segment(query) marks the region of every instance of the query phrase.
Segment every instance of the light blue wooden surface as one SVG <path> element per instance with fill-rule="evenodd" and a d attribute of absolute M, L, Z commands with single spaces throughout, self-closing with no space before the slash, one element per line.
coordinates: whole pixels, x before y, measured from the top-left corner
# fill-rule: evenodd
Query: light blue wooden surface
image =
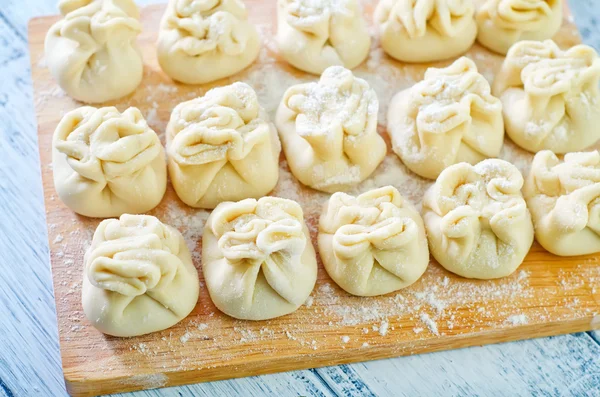
<path fill-rule="evenodd" d="M 40 174 L 27 42 L 27 20 L 34 16 L 55 13 L 55 0 L 0 0 L 0 396 L 66 396 L 62 376 L 49 262 L 44 209 Z M 425 395 L 462 396 L 470 395 L 493 396 L 519 395 L 562 396 L 600 396 L 600 333 L 592 332 L 409 357 L 188 386 L 126 394 L 137 397 L 158 396 L 309 396 L 408 396 Z M 571 0 L 571 8 L 586 43 L 600 50 L 600 3 L 596 0 Z M 142 4 L 154 1 L 137 1 Z"/>

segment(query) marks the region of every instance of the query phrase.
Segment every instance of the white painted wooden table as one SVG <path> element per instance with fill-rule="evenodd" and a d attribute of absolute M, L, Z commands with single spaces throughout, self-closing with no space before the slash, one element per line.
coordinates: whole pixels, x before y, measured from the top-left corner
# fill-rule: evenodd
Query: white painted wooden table
<path fill-rule="evenodd" d="M 56 13 L 54 0 L 0 0 L 0 396 L 66 396 L 62 376 L 48 253 L 46 230 L 27 47 L 27 20 L 33 16 Z M 600 333 L 590 332 L 514 343 L 342 366 L 133 393 L 129 396 L 261 396 L 265 395 L 288 396 L 429 396 L 433 395 L 454 396 L 478 395 L 485 396 L 526 395 L 553 396 L 600 396 Z M 571 7 L 585 42 L 600 50 L 600 3 L 596 0 L 570 0 Z"/>

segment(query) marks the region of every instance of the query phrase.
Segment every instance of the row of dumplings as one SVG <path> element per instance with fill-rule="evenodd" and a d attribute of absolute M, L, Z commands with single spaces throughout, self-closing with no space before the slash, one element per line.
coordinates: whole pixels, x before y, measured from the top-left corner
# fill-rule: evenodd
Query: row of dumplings
<path fill-rule="evenodd" d="M 175 191 L 183 202 L 195 208 L 215 208 L 220 202 L 262 197 L 272 191 L 279 179 L 279 157 L 282 147 L 293 175 L 306 186 L 329 193 L 348 190 L 370 176 L 387 155 L 386 143 L 377 131 L 379 102 L 376 94 L 366 82 L 339 65 L 327 68 L 318 81 L 292 86 L 284 94 L 277 111 L 274 125 L 258 102 L 256 92 L 248 85 L 240 82 L 210 90 L 204 96 L 181 103 L 174 108 L 166 130 L 167 166 L 163 147 L 157 135 L 148 125 L 139 110 L 132 107 L 121 113 L 114 107 L 97 108 L 84 106 L 67 113 L 56 128 L 53 139 L 54 183 L 59 196 L 74 212 L 91 217 L 112 217 L 127 213 L 144 213 L 157 206 L 166 191 L 167 167 Z M 463 57 L 443 69 L 429 68 L 423 81 L 395 95 L 389 108 L 388 129 L 394 151 L 408 168 L 424 178 L 435 179 L 448 166 L 462 162 L 473 164 L 499 155 L 503 145 L 505 129 L 514 142 L 531 151 L 549 150 L 560 153 L 581 151 L 598 140 L 600 117 L 598 82 L 600 78 L 600 59 L 591 47 L 577 46 L 563 52 L 551 41 L 540 42 L 522 41 L 513 46 L 494 82 L 494 90 L 500 99 L 493 96 L 488 83 L 470 59 Z"/>
<path fill-rule="evenodd" d="M 345 291 L 358 296 L 374 296 L 390 293 L 411 285 L 423 275 L 429 263 L 429 252 L 446 269 L 464 277 L 490 279 L 510 275 L 521 265 L 533 242 L 534 231 L 539 242 L 550 251 L 562 255 L 578 255 L 600 251 L 600 152 L 568 154 L 562 162 L 550 150 L 536 154 L 524 191 L 528 206 L 521 192 L 524 180 L 517 168 L 502 159 L 487 159 L 475 165 L 460 162 L 445 169 L 424 196 L 422 215 L 391 186 L 371 190 L 356 197 L 340 192 L 334 193 L 325 204 L 319 220 L 317 241 L 320 257 L 329 276 Z M 219 203 L 207 219 L 202 239 L 202 270 L 210 297 L 219 310 L 237 319 L 263 320 L 288 314 L 298 309 L 312 292 L 317 278 L 317 259 L 300 205 L 295 201 L 274 197 Z M 152 216 L 123 214 L 119 219 L 107 219 L 100 223 L 84 259 L 83 309 L 90 322 L 102 332 L 117 336 L 135 336 L 165 329 L 184 319 L 195 307 L 199 293 L 198 275 L 189 250 L 180 232 Z"/>
<path fill-rule="evenodd" d="M 505 55 L 511 45 L 521 40 L 549 40 L 560 28 L 562 21 L 562 0 L 487 0 L 477 10 L 473 0 L 381 0 L 374 13 L 374 22 L 380 36 L 382 48 L 391 56 L 404 62 L 426 62 L 454 58 L 468 50 L 477 38 L 482 45 Z M 137 8 L 133 0 L 61 0 L 58 5 L 63 18 L 53 25 L 46 36 L 45 49 L 48 67 L 66 93 L 77 100 L 89 103 L 105 102 L 130 94 L 140 84 L 143 74 L 143 60 L 136 40 L 142 29 Z M 233 75 L 253 63 L 260 51 L 260 40 L 257 29 L 248 21 L 246 8 L 242 0 L 170 0 L 160 24 L 157 46 L 158 61 L 162 69 L 173 79 L 188 84 L 202 84 Z M 351 69 L 362 63 L 369 54 L 371 37 L 357 0 L 277 0 L 277 31 L 276 38 L 281 56 L 296 68 L 318 75 L 334 64 Z"/>

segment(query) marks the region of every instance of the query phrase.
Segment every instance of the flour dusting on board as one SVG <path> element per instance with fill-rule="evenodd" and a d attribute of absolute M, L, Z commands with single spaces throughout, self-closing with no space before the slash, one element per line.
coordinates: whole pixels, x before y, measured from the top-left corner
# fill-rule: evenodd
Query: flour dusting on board
<path fill-rule="evenodd" d="M 82 342 L 103 354 L 101 364 L 95 370 L 123 373 L 147 371 L 162 372 L 156 375 L 141 375 L 123 380 L 124 384 L 145 387 L 159 387 L 168 384 L 167 371 L 191 371 L 222 366 L 223 362 L 266 359 L 292 353 L 299 357 L 311 357 L 337 349 L 347 351 L 402 344 L 403 352 L 421 351 L 410 343 L 440 338 L 542 323 L 577 320 L 585 316 L 598 326 L 600 315 L 591 309 L 600 299 L 600 265 L 596 258 L 582 260 L 578 268 L 556 273 L 556 281 L 548 283 L 533 265 L 501 280 L 470 280 L 454 276 L 433 262 L 420 280 L 410 287 L 381 297 L 363 298 L 348 295 L 331 280 L 321 266 L 314 291 L 297 312 L 279 319 L 251 322 L 232 319 L 219 312 L 210 300 L 201 272 L 201 238 L 210 211 L 186 207 L 169 188 L 165 199 L 152 214 L 182 232 L 199 272 L 201 284 L 199 302 L 190 316 L 170 329 L 149 335 L 124 339 L 105 337 L 90 326 L 81 309 L 82 254 L 89 245 L 98 220 L 83 219 L 60 207 L 60 217 L 48 212 L 49 228 L 57 296 L 61 342 Z M 257 62 L 228 81 L 222 80 L 216 85 L 224 85 L 240 80 L 255 88 L 260 102 L 272 119 L 285 91 L 292 85 L 317 81 L 318 77 L 298 72 L 278 59 L 273 26 L 265 23 L 257 25 L 263 45 Z M 377 95 L 379 130 L 390 148 L 385 126 L 391 98 L 399 91 L 410 87 L 423 78 L 424 68 L 391 61 L 374 38 L 368 60 L 352 72 L 355 76 L 366 81 Z M 156 71 L 156 64 L 145 69 L 144 84 L 134 94 L 116 105 L 121 111 L 130 106 L 138 106 L 164 143 L 164 132 L 173 107 L 178 103 L 204 94 L 208 86 L 186 86 L 174 83 Z M 349 192 L 354 195 L 391 184 L 419 209 L 425 190 L 433 183 L 410 172 L 390 149 L 384 160 L 372 175 Z M 319 217 L 323 205 L 330 195 L 303 187 L 291 173 L 282 155 L 279 182 L 271 194 L 298 201 L 302 207 L 315 249 Z M 35 102 L 38 109 L 50 106 L 61 114 L 77 106 L 53 83 L 44 82 L 38 89 Z M 487 53 L 477 46 L 467 54 L 490 82 L 501 58 Z M 526 175 L 533 156 L 506 140 L 500 157 L 514 164 Z M 45 179 L 50 173 L 50 150 L 41 146 Z M 363 0 L 363 6 L 371 11 L 377 0 Z M 448 61 L 433 65 L 442 68 L 452 62 Z M 45 64 L 40 60 L 33 68 L 43 68 Z M 339 0 L 331 0 L 326 3 L 334 6 Z M 145 51 L 151 45 L 145 38 Z M 45 180 L 45 185 L 52 186 L 51 180 Z M 85 361 L 73 365 L 86 366 Z"/>

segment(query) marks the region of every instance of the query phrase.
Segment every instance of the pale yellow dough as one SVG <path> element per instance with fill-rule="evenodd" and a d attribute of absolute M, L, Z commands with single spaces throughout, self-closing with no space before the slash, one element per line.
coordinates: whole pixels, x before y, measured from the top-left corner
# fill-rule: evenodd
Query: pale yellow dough
<path fill-rule="evenodd" d="M 600 60 L 595 50 L 587 45 L 577 45 L 565 51 L 560 50 L 552 40 L 542 42 L 532 41 L 520 41 L 512 47 L 494 81 L 493 94 L 502 100 L 506 133 L 516 144 L 529 151 L 536 152 L 547 149 L 557 153 L 565 153 L 583 150 L 596 142 L 600 137 L 600 93 L 599 89 L 600 75 Z"/>
<path fill-rule="evenodd" d="M 600 155 L 598 151 L 565 154 L 563 162 L 550 151 L 542 151 L 536 154 L 524 188 L 524 194 L 533 217 L 536 239 L 545 249 L 556 255 L 565 256 L 585 255 L 600 252 Z"/>
<path fill-rule="evenodd" d="M 318 82 L 296 85 L 291 87 L 286 91 L 277 111 L 276 123 L 288 164 L 294 176 L 303 184 L 318 190 L 332 193 L 345 190 L 366 179 L 384 159 L 387 149 L 384 141 L 377 131 L 377 117 L 379 105 L 377 97 L 366 81 L 353 76 L 352 72 L 340 66 L 332 66 L 325 71 Z"/>
<path fill-rule="evenodd" d="M 177 194 L 183 202 L 193 207 L 204 208 L 213 208 L 223 201 L 235 201 L 247 198 L 259 198 L 269 193 L 276 185 L 279 174 L 279 156 L 281 147 L 276 130 L 265 111 L 259 104 L 255 91 L 247 84 L 238 82 L 231 85 L 210 90 L 206 95 L 177 105 L 173 111 L 167 129 L 167 146 L 169 170 L 171 181 Z"/>
<path fill-rule="evenodd" d="M 478 27 L 478 42 L 492 51 L 505 55 L 514 43 L 524 40 L 532 40 L 537 41 L 551 39 L 559 30 L 562 24 L 563 8 L 562 0 L 486 0 L 476 13 L 476 20 Z"/>
<path fill-rule="evenodd" d="M 404 62 L 429 62 L 453 58 L 465 53 L 473 44 L 476 38 L 477 27 L 473 18 L 475 11 L 473 0 L 381 0 L 378 4 L 374 14 L 374 22 L 379 31 L 382 49 L 390 56 Z"/>
<path fill-rule="evenodd" d="M 259 200 L 248 199 L 237 202 L 228 202 L 220 204 L 211 214 L 206 223 L 202 241 L 203 247 L 202 255 L 204 278 L 211 298 L 217 308 L 228 315 L 239 319 L 262 320 L 281 316 L 292 312 L 305 302 L 315 285 L 317 274 L 316 254 L 312 245 L 308 229 L 303 218 L 303 212 L 297 202 L 275 197 L 264 197 Z"/>
<path fill-rule="evenodd" d="M 149 126 L 137 108 L 130 108 L 121 113 L 114 107 L 97 108 L 87 106 L 74 109 L 62 118 L 53 135 L 52 152 L 54 186 L 59 197 L 72 210 L 82 215 L 102 218 L 119 216 L 125 213 L 145 213 L 159 204 L 166 190 L 167 174 L 164 150 L 157 135 Z"/>
<path fill-rule="evenodd" d="M 319 75 L 329 66 L 337 65 L 352 69 L 364 61 L 368 55 L 370 46 L 370 37 L 367 24 L 363 17 L 357 0 L 277 0 L 277 14 L 278 28 L 276 38 L 281 55 L 293 66 L 304 71 Z"/>
<path fill-rule="evenodd" d="M 58 5 L 63 17 L 50 28 L 45 38 L 45 58 L 49 69 L 61 88 L 72 98 L 89 103 L 98 103 L 116 99 L 127 95 L 134 91 L 141 81 L 143 74 L 143 61 L 136 40 L 141 31 L 138 9 L 132 0 L 61 0 Z"/>
<path fill-rule="evenodd" d="M 84 313 L 93 326 L 105 334 L 125 337 L 141 335 L 162 330 L 171 327 L 187 316 L 194 308 L 197 302 L 199 293 L 199 278 L 189 250 L 181 234 L 175 229 L 162 223 L 153 216 L 124 214 L 118 219 L 108 219 L 101 222 L 95 232 L 91 245 L 85 254 L 82 290 L 82 302 Z"/>
<path fill-rule="evenodd" d="M 497 159 L 487 159 L 473 166 L 467 163 L 461 163 L 450 166 L 442 172 L 433 186 L 426 192 L 423 202 L 423 216 L 432 255 L 446 269 L 463 277 L 482 279 L 492 279 L 510 275 L 521 265 L 533 242 L 534 232 L 532 221 L 521 192 L 523 177 L 516 167 L 506 161 Z"/>
<path fill-rule="evenodd" d="M 318 240 L 319 252 L 325 268 L 329 275 L 338 285 L 351 294 L 361 296 L 372 296 L 386 294 L 407 287 L 419 279 L 425 271 L 429 262 L 429 254 L 423 221 L 413 206 L 402 197 L 396 188 L 388 186 L 366 192 L 356 197 L 340 192 L 333 194 L 325 206 L 320 218 Z"/>
<path fill-rule="evenodd" d="M 431 68 L 426 71 L 424 80 L 394 96 L 388 110 L 388 133 L 390 134 L 394 151 L 408 168 L 422 177 L 434 179 L 448 166 L 461 162 L 475 164 L 487 158 L 498 156 L 502 148 L 504 133 L 501 101 L 490 94 L 490 86 L 483 76 L 478 73 L 476 65 L 470 59 L 463 57 L 444 69 Z"/>
<path fill-rule="evenodd" d="M 256 27 L 249 22 L 246 8 L 242 0 L 170 0 L 161 22 L 157 46 L 158 61 L 162 69 L 173 79 L 188 84 L 202 84 L 233 75 L 250 65 L 258 56 L 260 49 L 260 41 Z"/>

